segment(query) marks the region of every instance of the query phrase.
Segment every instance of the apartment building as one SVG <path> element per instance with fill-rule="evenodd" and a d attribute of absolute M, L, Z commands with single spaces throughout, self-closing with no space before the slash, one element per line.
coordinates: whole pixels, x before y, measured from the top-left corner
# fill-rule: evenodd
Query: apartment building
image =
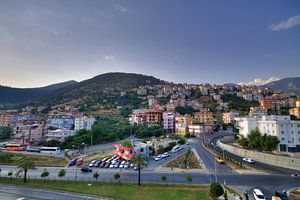
<path fill-rule="evenodd" d="M 86 130 L 90 130 L 92 129 L 92 125 L 95 123 L 96 119 L 93 117 L 88 117 L 84 116 L 84 117 L 75 118 L 75 125 L 74 130 L 77 131 L 84 129 Z"/>
<path fill-rule="evenodd" d="M 188 133 L 191 135 L 195 135 L 193 136 L 199 137 L 205 134 L 211 134 L 213 131 L 213 125 L 197 124 L 189 124 L 188 127 Z"/>
<path fill-rule="evenodd" d="M 168 133 L 175 133 L 175 121 L 176 113 L 174 112 L 169 111 L 171 112 L 169 112 L 167 111 L 162 113 L 163 122 L 163 126 L 164 130 Z"/>
<path fill-rule="evenodd" d="M 175 132 L 178 136 L 179 135 L 185 136 L 188 132 L 188 125 L 192 123 L 192 117 L 189 115 L 180 115 L 175 117 Z"/>
<path fill-rule="evenodd" d="M 46 141 L 55 140 L 63 142 L 65 139 L 67 137 L 75 135 L 75 131 L 74 130 L 62 129 L 58 129 L 54 130 L 47 130 L 47 133 L 45 135 L 45 139 Z"/>
<path fill-rule="evenodd" d="M 234 123 L 234 118 L 238 117 L 239 113 L 235 112 L 225 112 L 227 113 L 223 113 L 223 123 L 226 124 L 230 124 Z"/>
<path fill-rule="evenodd" d="M 193 122 L 196 123 L 203 124 L 212 125 L 213 123 L 213 113 L 209 111 L 204 111 L 200 112 L 196 112 L 194 115 Z"/>
<path fill-rule="evenodd" d="M 33 144 L 35 145 L 40 143 L 43 140 L 44 126 L 43 124 L 34 123 L 30 123 L 26 124 L 27 123 L 17 123 L 15 127 L 13 127 L 12 139 L 16 142 L 21 142 Z"/>
<path fill-rule="evenodd" d="M 262 98 L 259 100 L 260 106 L 262 109 L 266 109 L 267 110 L 276 108 L 275 107 L 275 103 L 273 99 L 269 97 L 264 97 L 266 98 Z"/>
<path fill-rule="evenodd" d="M 280 142 L 278 146 L 278 150 L 285 152 L 285 151 L 290 152 L 300 152 L 300 121 L 294 121 L 290 119 L 290 116 L 286 115 L 272 115 L 268 116 L 262 116 L 262 118 L 255 118 L 251 117 L 245 118 L 236 118 L 237 126 L 240 130 L 240 134 L 246 137 L 250 132 L 252 130 L 258 127 L 259 131 L 263 134 L 271 135 L 277 137 Z"/>

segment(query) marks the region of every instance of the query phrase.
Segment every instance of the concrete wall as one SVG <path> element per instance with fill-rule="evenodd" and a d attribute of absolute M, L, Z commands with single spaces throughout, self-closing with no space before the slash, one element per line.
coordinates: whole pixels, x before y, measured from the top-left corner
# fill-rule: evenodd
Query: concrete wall
<path fill-rule="evenodd" d="M 300 170 L 300 158 L 294 158 L 282 156 L 279 156 L 265 153 L 248 150 L 232 146 L 232 145 L 225 144 L 219 141 L 217 143 L 218 146 L 231 153 L 244 157 L 248 157 L 254 160 L 268 164 L 274 165 L 282 167 Z"/>

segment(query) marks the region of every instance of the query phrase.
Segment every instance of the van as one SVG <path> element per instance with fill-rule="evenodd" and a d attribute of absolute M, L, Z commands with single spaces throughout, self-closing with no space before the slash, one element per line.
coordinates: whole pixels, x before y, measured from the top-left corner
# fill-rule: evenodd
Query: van
<path fill-rule="evenodd" d="M 253 195 L 255 199 L 256 200 L 266 200 L 265 196 L 264 195 L 261 191 L 262 190 L 256 189 L 253 190 Z"/>

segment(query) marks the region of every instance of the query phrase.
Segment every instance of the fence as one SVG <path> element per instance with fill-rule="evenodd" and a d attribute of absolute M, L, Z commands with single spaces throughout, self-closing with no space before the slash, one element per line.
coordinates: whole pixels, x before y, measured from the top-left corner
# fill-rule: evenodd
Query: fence
<path fill-rule="evenodd" d="M 268 164 L 274 165 L 276 166 L 288 168 L 293 169 L 300 170 L 300 158 L 294 158 L 282 156 L 274 155 L 261 152 L 254 151 L 252 150 L 248 150 L 232 146 L 232 145 L 225 144 L 218 140 L 217 145 L 223 149 L 233 154 L 238 155 L 244 157 L 248 157 L 254 160 Z"/>

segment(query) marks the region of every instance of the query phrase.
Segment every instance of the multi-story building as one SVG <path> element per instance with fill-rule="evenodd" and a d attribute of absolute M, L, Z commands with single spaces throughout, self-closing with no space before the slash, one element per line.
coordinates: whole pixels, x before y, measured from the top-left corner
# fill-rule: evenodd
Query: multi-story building
<path fill-rule="evenodd" d="M 46 141 L 55 140 L 63 142 L 65 139 L 67 137 L 75 135 L 75 131 L 74 130 L 62 129 L 58 129 L 54 130 L 48 130 L 46 134 L 45 135 L 45 139 Z"/>
<path fill-rule="evenodd" d="M 185 136 L 188 132 L 188 125 L 192 123 L 192 117 L 188 115 L 183 115 L 185 116 L 180 115 L 175 117 L 175 133 L 179 135 Z"/>
<path fill-rule="evenodd" d="M 260 108 L 262 107 L 250 107 L 249 116 L 252 117 L 256 117 L 260 118 L 265 115 L 267 115 L 267 110 L 265 109 Z"/>
<path fill-rule="evenodd" d="M 43 140 L 44 126 L 43 124 L 31 123 L 26 124 L 24 123 L 17 123 L 15 127 L 13 128 L 12 139 L 17 142 L 21 142 L 33 144 L 38 144 Z"/>
<path fill-rule="evenodd" d="M 74 130 L 77 131 L 83 129 L 87 130 L 91 130 L 93 124 L 95 123 L 96 119 L 93 117 L 88 117 L 84 116 L 84 117 L 75 118 L 75 126 Z"/>
<path fill-rule="evenodd" d="M 74 129 L 74 125 L 75 117 L 71 115 L 63 115 L 59 114 L 57 115 L 53 115 L 49 116 L 49 117 L 46 122 L 48 127 L 51 127 L 61 129 L 70 129 L 68 130 Z"/>
<path fill-rule="evenodd" d="M 300 97 L 298 97 L 295 103 L 296 108 L 295 106 L 295 108 L 290 108 L 289 110 L 289 114 L 294 116 L 298 119 L 300 119 Z"/>
<path fill-rule="evenodd" d="M 199 137 L 205 134 L 211 134 L 213 131 L 213 125 L 197 124 L 189 124 L 188 127 L 188 131 L 190 135 L 195 135 L 193 136 Z"/>
<path fill-rule="evenodd" d="M 146 122 L 148 126 L 157 125 L 161 125 L 162 121 L 162 112 L 160 111 L 149 109 L 147 113 L 146 114 Z"/>
<path fill-rule="evenodd" d="M 129 117 L 129 124 L 132 126 L 138 125 L 141 126 L 145 126 L 146 124 L 146 114 L 144 113 L 132 113 L 134 114 L 130 114 Z"/>
<path fill-rule="evenodd" d="M 262 109 L 266 109 L 267 110 L 276 108 L 275 107 L 275 103 L 273 99 L 269 97 L 264 97 L 266 98 L 263 98 L 259 100 L 260 106 Z"/>
<path fill-rule="evenodd" d="M 227 113 L 223 113 L 223 123 L 225 124 L 229 124 L 234 123 L 234 118 L 238 117 L 239 113 L 235 112 L 225 112 Z"/>
<path fill-rule="evenodd" d="M 19 113 L 13 112 L 2 112 L 4 113 L 0 113 L 0 127 L 9 127 L 11 122 L 11 118 L 18 114 Z"/>
<path fill-rule="evenodd" d="M 175 133 L 175 120 L 176 114 L 175 112 L 171 112 L 165 111 L 165 113 L 164 111 L 162 115 L 163 121 L 163 126 L 164 130 L 168 133 Z"/>
<path fill-rule="evenodd" d="M 249 134 L 251 130 L 255 129 L 257 127 L 262 134 L 272 135 L 277 137 L 280 143 L 278 145 L 278 150 L 281 151 L 296 152 L 300 152 L 300 121 L 294 121 L 290 119 L 290 116 L 284 115 L 272 115 L 268 116 L 262 116 L 262 118 L 236 118 L 237 122 L 237 126 L 240 130 L 240 134 L 244 135 L 245 137 Z"/>
<path fill-rule="evenodd" d="M 196 112 L 194 115 L 193 123 L 194 121 L 194 123 L 203 124 L 212 125 L 213 123 L 213 113 L 209 111 L 202 111 L 200 112 Z"/>

